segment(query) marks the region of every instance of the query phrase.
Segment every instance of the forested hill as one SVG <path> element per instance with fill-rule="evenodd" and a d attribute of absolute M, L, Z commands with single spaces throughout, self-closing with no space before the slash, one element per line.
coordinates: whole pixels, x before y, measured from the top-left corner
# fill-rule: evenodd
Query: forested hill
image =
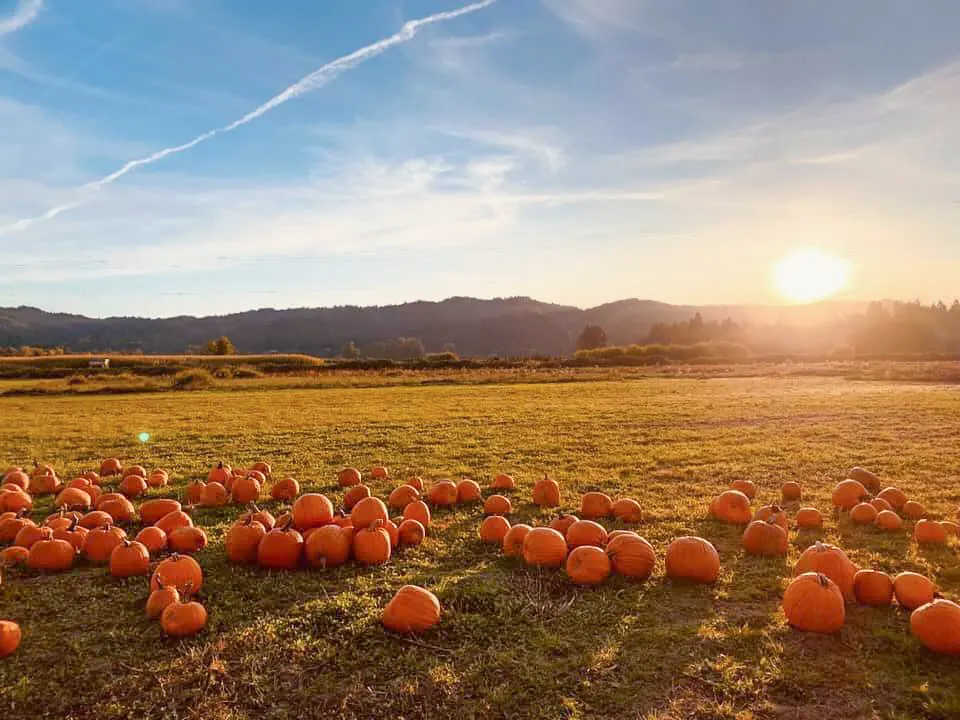
<path fill-rule="evenodd" d="M 30 307 L 0 308 L 0 347 L 41 346 L 64 346 L 75 352 L 140 351 L 147 353 L 180 353 L 205 346 L 213 338 L 226 334 L 241 353 L 295 352 L 319 355 L 337 355 L 350 341 L 361 349 L 402 338 L 417 338 L 427 352 L 452 351 L 464 356 L 525 356 L 537 354 L 570 354 L 578 336 L 588 324 L 604 328 L 609 344 L 627 344 L 644 341 L 654 324 L 685 321 L 699 311 L 706 321 L 730 319 L 742 324 L 809 326 L 835 322 L 852 312 L 863 312 L 863 305 L 828 303 L 800 308 L 782 308 L 747 306 L 679 306 L 644 300 L 624 300 L 587 309 L 545 303 L 528 298 L 482 300 L 460 297 L 437 302 L 413 302 L 395 306 L 311 308 L 282 310 L 264 309 L 224 316 L 151 319 L 120 317 L 97 319 L 77 315 L 50 313 Z"/>

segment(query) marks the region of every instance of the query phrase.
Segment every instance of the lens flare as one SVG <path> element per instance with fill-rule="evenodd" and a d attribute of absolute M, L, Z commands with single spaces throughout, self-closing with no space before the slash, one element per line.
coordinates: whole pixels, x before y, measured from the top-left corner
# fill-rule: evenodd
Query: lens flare
<path fill-rule="evenodd" d="M 841 291 L 848 284 L 851 267 L 848 261 L 815 248 L 805 248 L 796 251 L 782 259 L 773 269 L 773 282 L 780 295 L 789 302 L 800 304 L 815 302 L 829 298 Z"/>
<path fill-rule="evenodd" d="M 148 432 L 142 432 L 138 434 L 138 440 L 142 443 L 146 443 L 150 440 L 151 436 Z"/>

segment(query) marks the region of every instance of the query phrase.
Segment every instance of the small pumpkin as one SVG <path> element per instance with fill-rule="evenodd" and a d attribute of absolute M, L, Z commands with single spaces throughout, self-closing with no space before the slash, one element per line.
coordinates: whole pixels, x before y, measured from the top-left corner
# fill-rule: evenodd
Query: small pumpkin
<path fill-rule="evenodd" d="M 909 500 L 904 503 L 901 509 L 903 516 L 909 519 L 918 520 L 926 516 L 926 509 L 920 502 Z"/>
<path fill-rule="evenodd" d="M 877 497 L 885 500 L 896 510 L 901 510 L 908 500 L 906 494 L 900 489 L 891 486 L 884 489 L 878 493 Z"/>
<path fill-rule="evenodd" d="M 9 485 L 0 490 L 0 510 L 7 512 L 18 512 L 22 510 L 30 510 L 33 506 L 33 500 L 30 494 L 22 490 L 19 486 L 13 485 Z"/>
<path fill-rule="evenodd" d="M 566 560 L 565 569 L 568 576 L 573 583 L 580 585 L 599 585 L 609 577 L 611 570 L 611 562 L 606 553 L 598 547 L 584 545 L 575 548 L 570 552 Z"/>
<path fill-rule="evenodd" d="M 296 570 L 304 553 L 304 540 L 301 534 L 288 524 L 281 527 L 276 527 L 265 535 L 259 543 L 257 553 L 257 561 L 260 566 L 267 569 Z"/>
<path fill-rule="evenodd" d="M 389 521 L 389 513 L 387 507 L 379 498 L 373 497 L 366 497 L 358 502 L 353 508 L 350 515 L 353 526 L 358 530 L 370 527 L 373 523 L 378 521 L 384 525 Z"/>
<path fill-rule="evenodd" d="M 717 550 L 710 542 L 703 538 L 692 536 L 683 536 L 673 540 L 668 547 L 665 557 L 666 574 L 669 578 L 708 584 L 714 583 L 719 576 L 720 568 L 720 559 Z"/>
<path fill-rule="evenodd" d="M 846 473 L 846 477 L 860 482 L 865 486 L 870 493 L 875 493 L 881 489 L 881 480 L 875 473 L 858 466 L 852 468 Z"/>
<path fill-rule="evenodd" d="M 135 474 L 124 477 L 119 486 L 119 491 L 128 498 L 136 498 L 146 493 L 148 489 L 148 484 L 142 476 Z"/>
<path fill-rule="evenodd" d="M 561 501 L 561 493 L 559 483 L 555 480 L 546 476 L 535 484 L 532 493 L 532 499 L 535 504 L 542 507 L 556 507 L 560 505 Z"/>
<path fill-rule="evenodd" d="M 845 479 L 836 485 L 832 494 L 832 502 L 833 506 L 841 510 L 848 511 L 869 496 L 867 489 L 859 481 L 851 479 Z"/>
<path fill-rule="evenodd" d="M 864 569 L 857 572 L 854 577 L 854 595 L 858 603 L 865 605 L 884 607 L 889 606 L 892 602 L 894 591 L 893 581 L 888 574 L 878 570 Z"/>
<path fill-rule="evenodd" d="M 511 513 L 512 509 L 512 504 L 508 497 L 501 495 L 492 495 L 485 501 L 483 509 L 485 515 L 506 515 Z"/>
<path fill-rule="evenodd" d="M 150 565 L 150 555 L 146 546 L 139 542 L 126 540 L 112 550 L 109 562 L 109 571 L 111 576 L 121 578 L 149 575 Z"/>
<path fill-rule="evenodd" d="M 766 556 L 786 556 L 788 548 L 788 538 L 786 530 L 772 518 L 765 520 L 755 520 L 748 525 L 742 537 L 742 544 L 747 554 Z"/>
<path fill-rule="evenodd" d="M 894 593 L 899 604 L 910 611 L 934 600 L 936 592 L 936 587 L 930 579 L 918 573 L 912 572 L 902 572 L 894 578 L 893 583 Z"/>
<path fill-rule="evenodd" d="M 796 516 L 797 528 L 801 530 L 818 529 L 822 527 L 823 523 L 823 519 L 820 511 L 815 508 L 809 507 L 805 507 L 798 510 Z"/>
<path fill-rule="evenodd" d="M 32 519 L 25 517 L 26 509 L 21 509 L 14 513 L 10 513 L 2 520 L 0 520 L 0 543 L 12 543 L 22 528 L 26 525 L 37 525 Z"/>
<path fill-rule="evenodd" d="M 757 489 L 756 485 L 751 480 L 739 479 L 732 482 L 730 486 L 731 489 L 741 492 L 751 500 L 756 497 Z"/>
<path fill-rule="evenodd" d="M 802 497 L 802 489 L 800 483 L 793 481 L 786 481 L 781 487 L 781 496 L 784 503 L 799 502 Z"/>
<path fill-rule="evenodd" d="M 90 494 L 86 491 L 75 488 L 66 488 L 58 494 L 53 504 L 57 507 L 64 507 L 68 509 L 77 509 L 86 510 L 90 508 L 92 504 L 92 500 Z"/>
<path fill-rule="evenodd" d="M 602 525 L 590 520 L 580 520 L 569 526 L 565 538 L 568 546 L 571 550 L 581 546 L 589 546 L 602 547 L 606 544 L 607 536 L 607 531 Z"/>
<path fill-rule="evenodd" d="M 206 484 L 200 492 L 199 505 L 205 507 L 219 507 L 227 504 L 229 494 L 227 488 L 223 485 L 217 482 L 211 482 Z"/>
<path fill-rule="evenodd" d="M 169 482 L 169 475 L 165 470 L 159 469 L 154 469 L 147 477 L 147 483 L 150 488 L 158 488 L 166 486 Z"/>
<path fill-rule="evenodd" d="M 431 520 L 431 514 L 428 505 L 422 501 L 417 501 L 408 504 L 404 509 L 403 514 L 403 519 L 410 519 L 418 521 L 426 529 L 430 528 Z"/>
<path fill-rule="evenodd" d="M 125 497 L 119 497 L 110 499 L 105 501 L 101 500 L 97 505 L 98 510 L 108 515 L 114 523 L 127 523 L 132 522 L 135 518 L 135 509 L 133 503 Z"/>
<path fill-rule="evenodd" d="M 479 502 L 482 498 L 482 493 L 479 484 L 470 479 L 462 479 L 457 485 L 457 494 L 458 492 L 457 502 L 462 503 Z"/>
<path fill-rule="evenodd" d="M 231 481 L 233 471 L 230 465 L 221 461 L 208 473 L 207 482 L 216 482 L 225 486 Z"/>
<path fill-rule="evenodd" d="M 54 538 L 67 541 L 73 546 L 76 552 L 81 552 L 86 538 L 89 532 L 86 528 L 80 527 L 77 520 L 75 518 L 69 527 L 54 530 L 53 534 Z"/>
<path fill-rule="evenodd" d="M 383 527 L 385 523 L 377 518 L 370 526 L 356 531 L 353 540 L 353 554 L 358 562 L 365 565 L 378 565 L 386 563 L 390 559 L 392 552 L 392 543 L 388 531 Z"/>
<path fill-rule="evenodd" d="M 852 522 L 859 525 L 868 525 L 875 522 L 878 512 L 874 506 L 868 502 L 860 502 L 851 509 L 849 515 Z"/>
<path fill-rule="evenodd" d="M 636 500 L 632 498 L 620 498 L 613 504 L 613 516 L 623 522 L 629 524 L 637 524 L 641 522 L 642 518 L 642 509 L 640 503 Z"/>
<path fill-rule="evenodd" d="M 167 585 L 175 588 L 182 593 L 193 592 L 198 592 L 203 584 L 203 575 L 201 567 L 194 558 L 186 555 L 173 554 L 159 563 L 152 574 L 150 584 L 151 590 L 157 590 L 161 585 Z"/>
<path fill-rule="evenodd" d="M 384 466 L 375 466 L 371 468 L 371 476 L 375 479 L 384 480 L 389 478 L 389 473 L 388 469 Z"/>
<path fill-rule="evenodd" d="M 420 499 L 420 492 L 415 488 L 407 483 L 394 489 L 390 494 L 387 501 L 389 506 L 394 509 L 403 510 L 407 505 Z"/>
<path fill-rule="evenodd" d="M 414 633 L 423 632 L 430 629 L 439 623 L 441 614 L 441 608 L 438 598 L 431 592 L 423 588 L 411 585 L 404 585 L 396 594 L 385 607 L 382 617 L 382 623 L 389 630 L 400 633 Z"/>
<path fill-rule="evenodd" d="M 0 551 L 0 568 L 7 567 L 13 567 L 26 565 L 30 554 L 28 549 L 20 546 L 10 546 Z"/>
<path fill-rule="evenodd" d="M 902 528 L 903 521 L 897 513 L 891 510 L 882 510 L 877 515 L 875 522 L 876 527 L 881 530 L 894 531 Z"/>
<path fill-rule="evenodd" d="M 119 475 L 122 471 L 123 466 L 120 460 L 116 458 L 108 458 L 103 460 L 101 464 L 99 474 L 104 477 L 109 476 Z"/>
<path fill-rule="evenodd" d="M 156 619 L 160 617 L 164 609 L 169 605 L 180 601 L 180 593 L 175 587 L 161 585 L 155 590 L 151 591 L 146 604 L 146 614 L 149 619 Z"/>
<path fill-rule="evenodd" d="M 177 529 L 183 527 L 189 527 L 193 526 L 193 521 L 189 514 L 184 510 L 180 510 L 167 513 L 153 525 L 162 530 L 168 535 Z"/>
<path fill-rule="evenodd" d="M 753 514 L 748 496 L 738 490 L 728 490 L 723 492 L 714 499 L 710 506 L 710 512 L 713 517 L 725 523 L 743 525 L 749 523 L 752 519 Z"/>
<path fill-rule="evenodd" d="M 272 469 L 270 464 L 266 462 L 262 461 L 258 461 L 252 464 L 249 470 L 255 471 L 263 475 L 265 479 L 269 478 L 272 474 Z"/>
<path fill-rule="evenodd" d="M 139 510 L 141 521 L 144 525 L 153 525 L 169 513 L 181 511 L 182 509 L 181 503 L 176 500 L 170 499 L 152 499 L 142 503 Z"/>
<path fill-rule="evenodd" d="M 787 531 L 789 526 L 789 522 L 787 514 L 779 505 L 767 505 L 759 508 L 754 515 L 753 520 L 768 521 L 772 521 Z"/>
<path fill-rule="evenodd" d="M 29 524 L 22 527 L 14 539 L 14 545 L 25 548 L 29 550 L 35 543 L 47 537 L 52 537 L 53 530 L 45 527 L 39 527 L 33 524 Z"/>
<path fill-rule="evenodd" d="M 293 504 L 291 513 L 293 526 L 301 531 L 331 523 L 333 519 L 333 504 L 325 495 L 314 493 L 308 493 L 300 496 Z"/>
<path fill-rule="evenodd" d="M 75 547 L 67 541 L 55 538 L 53 531 L 45 527 L 42 531 L 44 536 L 30 547 L 27 564 L 30 569 L 54 572 L 62 572 L 72 569 L 77 552 Z"/>
<path fill-rule="evenodd" d="M 613 512 L 613 501 L 609 496 L 601 492 L 594 491 L 585 493 L 581 499 L 581 516 L 586 519 L 593 520 L 610 517 Z"/>
<path fill-rule="evenodd" d="M 224 543 L 228 557 L 232 562 L 246 564 L 256 564 L 260 543 L 268 532 L 264 525 L 258 521 L 253 520 L 250 515 L 244 520 L 232 525 L 226 536 Z"/>
<path fill-rule="evenodd" d="M 362 477 L 360 471 L 355 468 L 350 467 L 342 469 L 338 474 L 338 482 L 341 487 L 349 487 L 355 485 L 360 484 Z"/>
<path fill-rule="evenodd" d="M 782 603 L 783 610 L 790 625 L 797 630 L 829 634 L 836 632 L 843 626 L 845 619 L 845 611 L 844 596 L 839 587 L 825 574 L 813 572 L 805 572 L 793 578 L 786 589 Z"/>
<path fill-rule="evenodd" d="M 563 535 L 558 531 L 551 528 L 537 527 L 528 532 L 523 542 L 522 551 L 523 558 L 526 564 L 538 567 L 559 568 L 564 565 L 568 552 L 567 544 Z"/>
<path fill-rule="evenodd" d="M 922 519 L 917 521 L 914 527 L 914 537 L 917 542 L 923 544 L 932 544 L 943 545 L 947 543 L 947 529 L 940 522 Z"/>
<path fill-rule="evenodd" d="M 794 575 L 798 576 L 808 572 L 820 573 L 831 579 L 839 588 L 846 600 L 851 601 L 855 599 L 853 589 L 853 579 L 859 568 L 851 561 L 843 550 L 838 547 L 818 541 L 806 549 L 800 556 L 794 568 Z"/>
<path fill-rule="evenodd" d="M 422 493 L 425 488 L 424 482 L 422 478 L 418 476 L 413 476 L 407 480 L 407 484 L 415 488 L 418 492 Z"/>
<path fill-rule="evenodd" d="M 22 632 L 20 627 L 17 623 L 7 620 L 0 620 L 0 658 L 5 658 L 14 654 L 19 647 L 22 637 Z"/>
<path fill-rule="evenodd" d="M 206 627 L 208 616 L 206 609 L 199 603 L 195 601 L 184 602 L 180 600 L 169 604 L 162 612 L 160 619 L 160 624 L 163 632 L 169 636 L 178 638 L 194 636 L 200 632 Z"/>
<path fill-rule="evenodd" d="M 520 557 L 522 554 L 522 549 L 523 543 L 528 533 L 533 529 L 529 524 L 519 523 L 510 527 L 502 540 L 502 548 L 503 552 L 506 557 Z"/>
<path fill-rule="evenodd" d="M 197 527 L 183 527 L 173 530 L 168 536 L 168 547 L 174 552 L 189 555 L 195 554 L 206 547 L 208 543 L 208 538 L 205 531 L 201 528 Z"/>
<path fill-rule="evenodd" d="M 619 574 L 633 579 L 644 580 L 650 576 L 656 563 L 656 554 L 654 548 L 646 539 L 629 533 L 617 536 L 608 542 L 605 553 L 610 557 L 612 570 Z"/>
<path fill-rule="evenodd" d="M 18 469 L 9 471 L 3 477 L 3 484 L 12 484 L 17 486 L 27 492 L 30 488 L 30 476 L 21 470 Z"/>
<path fill-rule="evenodd" d="M 893 510 L 893 506 L 886 500 L 882 498 L 876 497 L 869 501 L 872 506 L 876 509 L 878 513 L 884 510 Z"/>
<path fill-rule="evenodd" d="M 479 531 L 480 539 L 485 543 L 502 545 L 503 540 L 510 528 L 510 523 L 506 518 L 500 515 L 490 515 L 485 518 L 481 524 Z"/>
<path fill-rule="evenodd" d="M 317 568 L 326 568 L 340 566 L 347 562 L 350 557 L 355 530 L 351 527 L 344 528 L 332 524 L 312 529 L 310 535 L 305 544 L 305 555 L 309 566 Z"/>
<path fill-rule="evenodd" d="M 84 514 L 78 523 L 80 527 L 90 530 L 113 524 L 114 522 L 112 515 L 104 511 L 96 510 Z"/>
<path fill-rule="evenodd" d="M 929 650 L 935 653 L 949 655 L 960 655 L 960 605 L 945 599 L 936 599 L 919 607 L 912 612 L 910 619 L 911 632 Z"/>
<path fill-rule="evenodd" d="M 89 562 L 104 564 L 108 563 L 113 549 L 121 544 L 126 538 L 126 533 L 120 528 L 111 525 L 107 525 L 93 529 L 89 532 L 83 542 L 82 553 Z"/>
<path fill-rule="evenodd" d="M 147 477 L 147 473 L 146 468 L 140 465 L 132 465 L 134 466 L 129 466 L 124 469 L 121 474 L 123 478 L 128 477 L 132 475 L 138 476 L 145 479 Z"/>
<path fill-rule="evenodd" d="M 410 519 L 400 521 L 398 528 L 399 545 L 413 547 L 421 544 L 426 536 L 426 531 L 422 524 L 416 520 Z"/>
<path fill-rule="evenodd" d="M 134 539 L 148 549 L 149 555 L 156 555 L 166 550 L 168 546 L 168 539 L 166 533 L 159 528 L 151 526 L 142 529 Z"/>
<path fill-rule="evenodd" d="M 435 505 L 440 506 L 451 506 L 456 504 L 458 497 L 458 493 L 456 484 L 449 480 L 442 480 L 431 486 L 427 493 L 428 500 Z"/>
<path fill-rule="evenodd" d="M 561 514 L 549 523 L 549 527 L 560 532 L 564 537 L 570 527 L 580 519 L 577 516 L 572 514 Z"/>
<path fill-rule="evenodd" d="M 495 476 L 491 484 L 490 488 L 496 490 L 505 490 L 507 491 L 515 489 L 515 482 L 513 477 L 502 473 Z"/>
<path fill-rule="evenodd" d="M 288 477 L 274 484 L 271 490 L 271 498 L 283 502 L 289 502 L 295 499 L 300 493 L 300 486 L 298 481 L 292 477 Z"/>
<path fill-rule="evenodd" d="M 206 484 L 199 480 L 197 480 L 186 487 L 186 500 L 188 504 L 193 505 L 199 504 Z"/>
<path fill-rule="evenodd" d="M 363 484 L 360 484 L 349 487 L 344 494 L 343 507 L 347 510 L 352 510 L 360 501 L 371 497 L 372 493 L 369 487 Z"/>
<path fill-rule="evenodd" d="M 251 474 L 247 475 L 234 481 L 231 491 L 231 497 L 234 504 L 248 504 L 257 501 L 260 497 L 262 490 L 262 482 Z"/>

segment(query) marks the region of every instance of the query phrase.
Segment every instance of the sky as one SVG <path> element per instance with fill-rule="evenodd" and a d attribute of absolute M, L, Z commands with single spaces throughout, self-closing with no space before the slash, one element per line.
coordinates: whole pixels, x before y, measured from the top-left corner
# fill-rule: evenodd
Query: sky
<path fill-rule="evenodd" d="M 385 304 L 460 296 L 523 296 L 584 307 L 630 297 L 699 304 L 781 303 L 770 277 L 782 256 L 810 246 L 848 260 L 853 272 L 841 298 L 949 300 L 960 294 L 960 8 L 956 0 L 775 0 L 414 0 L 0 0 L 0 306 L 27 305 L 94 316 L 220 314 L 255 308 Z"/>

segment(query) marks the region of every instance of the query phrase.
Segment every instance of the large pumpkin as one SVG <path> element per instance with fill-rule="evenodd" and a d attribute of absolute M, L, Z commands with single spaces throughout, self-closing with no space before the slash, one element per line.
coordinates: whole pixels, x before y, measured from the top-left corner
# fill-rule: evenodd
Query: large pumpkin
<path fill-rule="evenodd" d="M 84 556 L 89 562 L 107 564 L 113 549 L 123 543 L 126 538 L 126 533 L 120 528 L 113 526 L 107 525 L 91 530 L 83 541 L 82 552 Z"/>
<path fill-rule="evenodd" d="M 212 482 L 205 484 L 200 493 L 199 505 L 206 507 L 215 507 L 227 505 L 228 500 L 228 491 L 225 486 L 217 482 Z"/>
<path fill-rule="evenodd" d="M 838 547 L 825 543 L 817 542 L 802 553 L 794 568 L 794 576 L 810 572 L 823 574 L 832 580 L 839 588 L 846 600 L 854 601 L 853 583 L 854 577 L 859 568 L 851 561 L 843 550 Z"/>
<path fill-rule="evenodd" d="M 411 585 L 404 585 L 396 594 L 387 605 L 382 616 L 382 623 L 389 630 L 400 633 L 423 632 L 438 624 L 441 616 L 441 608 L 438 598 L 431 592 L 423 588 Z"/>
<path fill-rule="evenodd" d="M 557 568 L 561 567 L 566 559 L 568 550 L 566 540 L 560 532 L 551 528 L 538 527 L 531 530 L 526 536 L 523 542 L 522 551 L 524 560 L 527 564 L 538 567 Z"/>
<path fill-rule="evenodd" d="M 750 522 L 753 514 L 750 505 L 750 499 L 745 494 L 738 490 L 728 490 L 723 492 L 714 499 L 710 506 L 711 515 L 722 522 L 742 525 Z"/>
<path fill-rule="evenodd" d="M 124 541 L 121 545 L 115 547 L 111 554 L 109 562 L 109 572 L 111 576 L 121 578 L 149 575 L 150 565 L 150 556 L 148 548 L 139 542 Z"/>
<path fill-rule="evenodd" d="M 388 498 L 388 505 L 392 508 L 403 510 L 407 505 L 420 499 L 420 492 L 414 487 L 408 484 L 404 484 L 394 489 L 390 494 Z"/>
<path fill-rule="evenodd" d="M 510 528 L 510 524 L 508 520 L 500 515 L 492 515 L 486 517 L 481 524 L 479 531 L 480 538 L 484 543 L 493 544 L 502 544 L 503 540 Z"/>
<path fill-rule="evenodd" d="M 457 485 L 457 502 L 462 503 L 479 502 L 482 498 L 482 493 L 479 484 L 470 479 L 462 479 Z"/>
<path fill-rule="evenodd" d="M 837 484 L 834 489 L 832 495 L 832 504 L 837 508 L 841 510 L 848 511 L 869 496 L 867 489 L 858 481 L 851 479 L 846 479 Z"/>
<path fill-rule="evenodd" d="M 429 529 L 431 522 L 431 514 L 428 505 L 422 501 L 417 501 L 408 504 L 404 509 L 403 514 L 403 518 L 417 520 L 425 529 Z"/>
<path fill-rule="evenodd" d="M 937 544 L 942 545 L 947 543 L 948 536 L 946 527 L 939 522 L 931 520 L 922 519 L 917 521 L 914 527 L 914 536 L 917 542 L 923 544 Z"/>
<path fill-rule="evenodd" d="M 271 490 L 271 498 L 278 501 L 287 502 L 294 500 L 300 493 L 300 486 L 298 481 L 292 477 L 288 477 L 274 484 Z"/>
<path fill-rule="evenodd" d="M 343 528 L 336 525 L 327 525 L 313 530 L 306 539 L 305 553 L 308 564 L 317 568 L 328 568 L 342 565 L 350 558 L 355 529 L 351 527 Z"/>
<path fill-rule="evenodd" d="M 346 510 L 352 510 L 357 503 L 364 499 L 372 496 L 372 492 L 368 486 L 361 483 L 361 484 L 349 487 L 344 494 L 343 507 Z"/>
<path fill-rule="evenodd" d="M 849 514 L 852 522 L 859 525 L 868 525 L 874 523 L 878 513 L 877 509 L 873 505 L 868 502 L 860 502 L 851 509 Z"/>
<path fill-rule="evenodd" d="M 193 601 L 184 602 L 176 601 L 168 605 L 163 611 L 160 617 L 160 622 L 163 632 L 172 637 L 187 637 L 195 635 L 201 631 L 206 625 L 208 617 L 207 612 L 200 603 Z"/>
<path fill-rule="evenodd" d="M 435 505 L 445 507 L 455 505 L 458 499 L 458 492 L 456 484 L 449 480 L 441 480 L 432 485 L 427 493 L 428 500 Z"/>
<path fill-rule="evenodd" d="M 881 510 L 877 515 L 875 522 L 876 527 L 882 530 L 892 531 L 901 530 L 903 522 L 898 514 L 891 510 Z"/>
<path fill-rule="evenodd" d="M 755 484 L 751 481 L 743 479 L 739 479 L 732 482 L 730 486 L 731 489 L 741 492 L 752 500 L 756 496 L 757 488 Z"/>
<path fill-rule="evenodd" d="M 802 497 L 802 489 L 799 483 L 792 481 L 786 481 L 781 488 L 782 501 L 786 503 L 800 501 Z"/>
<path fill-rule="evenodd" d="M 373 497 L 366 497 L 358 502 L 353 508 L 350 515 L 352 524 L 357 530 L 363 529 L 369 527 L 378 521 L 385 525 L 389 520 L 389 513 L 387 507 L 379 498 Z"/>
<path fill-rule="evenodd" d="M 122 470 L 122 464 L 120 460 L 116 458 L 107 458 L 101 463 L 99 475 L 104 476 L 108 476 L 119 475 Z"/>
<path fill-rule="evenodd" d="M 560 487 L 557 481 L 545 476 L 535 484 L 532 494 L 532 499 L 535 504 L 542 507 L 555 507 L 560 505 L 561 499 L 561 494 Z"/>
<path fill-rule="evenodd" d="M 603 493 L 594 491 L 585 493 L 581 499 L 581 516 L 586 519 L 593 520 L 610 517 L 613 513 L 613 501 L 609 496 Z"/>
<path fill-rule="evenodd" d="M 189 556 L 174 554 L 159 563 L 152 574 L 150 585 L 151 590 L 158 590 L 161 585 L 175 587 L 180 593 L 194 593 L 199 591 L 203 584 L 203 574 L 200 566 L 195 559 Z"/>
<path fill-rule="evenodd" d="M 146 501 L 140 506 L 140 514 L 141 522 L 145 525 L 152 525 L 171 512 L 177 512 L 182 510 L 181 502 L 171 499 L 155 499 Z"/>
<path fill-rule="evenodd" d="M 573 549 L 582 546 L 604 547 L 607 537 L 607 531 L 602 525 L 590 520 L 580 520 L 570 525 L 566 533 L 566 541 L 569 549 Z"/>
<path fill-rule="evenodd" d="M 909 500 L 903 504 L 901 509 L 903 516 L 909 519 L 918 520 L 926 516 L 926 510 L 922 504 L 916 501 Z"/>
<path fill-rule="evenodd" d="M 490 487 L 495 490 L 513 490 L 515 487 L 515 482 L 512 476 L 502 473 L 495 476 Z"/>
<path fill-rule="evenodd" d="M 530 525 L 519 523 L 510 527 L 502 540 L 502 549 L 505 556 L 510 557 L 520 557 L 522 554 L 522 549 L 523 543 L 528 533 L 533 529 Z"/>
<path fill-rule="evenodd" d="M 907 501 L 907 495 L 901 490 L 893 486 L 883 489 L 878 495 L 878 497 L 887 501 L 896 510 L 901 510 Z"/>
<path fill-rule="evenodd" d="M 939 654 L 954 655 L 960 655 L 960 606 L 953 602 L 943 599 L 936 599 L 913 610 L 910 618 L 911 632 L 931 651 Z"/>
<path fill-rule="evenodd" d="M 304 541 L 302 535 L 288 524 L 283 526 L 275 528 L 266 534 L 259 543 L 257 553 L 257 562 L 262 568 L 272 569 L 293 570 L 297 568 L 303 555 Z"/>
<path fill-rule="evenodd" d="M 299 496 L 292 506 L 292 523 L 298 530 L 303 531 L 330 523 L 333 518 L 333 504 L 325 495 L 314 493 L 309 493 Z"/>
<path fill-rule="evenodd" d="M 400 545 L 410 547 L 420 545 L 426 537 L 426 530 L 422 524 L 418 521 L 413 519 L 405 519 L 398 523 L 397 530 L 398 540 Z"/>
<path fill-rule="evenodd" d="M 637 524 L 641 522 L 642 518 L 642 509 L 640 503 L 636 500 L 632 498 L 620 498 L 614 503 L 613 510 L 614 517 L 627 524 Z"/>
<path fill-rule="evenodd" d="M 890 606 L 894 593 L 893 580 L 884 572 L 868 569 L 857 571 L 854 577 L 854 594 L 857 601 L 862 605 L 881 606 Z"/>
<path fill-rule="evenodd" d="M 27 564 L 31 569 L 44 571 L 59 572 L 66 571 L 72 568 L 76 554 L 76 549 L 69 541 L 54 538 L 54 531 L 48 528 L 42 529 L 43 536 L 30 547 Z"/>
<path fill-rule="evenodd" d="M 748 554 L 768 556 L 786 556 L 788 548 L 788 538 L 786 530 L 778 524 L 771 518 L 766 521 L 756 520 L 748 525 L 742 537 L 742 544 Z"/>
<path fill-rule="evenodd" d="M 555 518 L 549 523 L 549 527 L 556 530 L 565 536 L 570 527 L 580 519 L 575 515 L 564 513 Z"/>
<path fill-rule="evenodd" d="M 247 475 L 234 481 L 231 490 L 231 498 L 234 503 L 245 505 L 256 501 L 260 498 L 262 487 L 260 480 L 250 474 Z"/>
<path fill-rule="evenodd" d="M 501 495 L 491 495 L 484 503 L 483 510 L 485 515 L 506 515 L 511 513 L 512 509 L 512 504 L 508 497 Z"/>
<path fill-rule="evenodd" d="M 672 541 L 668 547 L 665 558 L 666 573 L 669 578 L 710 584 L 716 581 L 720 571 L 720 559 L 716 548 L 707 540 L 699 537 L 689 536 L 683 536 Z"/>
<path fill-rule="evenodd" d="M 839 587 L 826 575 L 813 572 L 807 572 L 799 575 L 792 580 L 786 589 L 782 603 L 783 609 L 790 625 L 798 630 L 822 633 L 835 633 L 842 627 L 845 619 L 844 597 Z"/>
<path fill-rule="evenodd" d="M 878 492 L 881 488 L 881 480 L 876 474 L 861 467 L 853 467 L 846 473 L 846 477 L 860 482 L 869 492 L 874 493 Z"/>
<path fill-rule="evenodd" d="M 221 461 L 208 473 L 207 482 L 216 482 L 226 486 L 231 480 L 233 471 L 229 465 Z"/>
<path fill-rule="evenodd" d="M 353 543 L 353 553 L 357 562 L 367 565 L 378 565 L 386 563 L 390 559 L 392 552 L 392 541 L 389 533 L 383 526 L 383 522 L 378 520 L 369 527 L 359 530 L 354 534 Z"/>
<path fill-rule="evenodd" d="M 355 468 L 349 467 L 342 470 L 338 473 L 338 481 L 341 487 L 346 487 L 361 484 L 362 476 L 359 470 Z"/>
<path fill-rule="evenodd" d="M 936 587 L 930 579 L 918 573 L 912 572 L 904 572 L 897 575 L 893 580 L 894 593 L 899 604 L 910 611 L 933 600 L 936 593 Z"/>
<path fill-rule="evenodd" d="M 625 533 L 610 540 L 606 547 L 607 554 L 610 558 L 612 570 L 617 573 L 634 579 L 643 580 L 649 577 L 653 570 L 656 562 L 656 554 L 651 544 L 643 538 L 629 533 Z"/>
<path fill-rule="evenodd" d="M 611 562 L 606 553 L 598 547 L 585 545 L 574 548 L 567 557 L 565 566 L 566 572 L 571 581 L 580 585 L 597 585 L 603 582 L 609 577 L 611 570 Z"/>

